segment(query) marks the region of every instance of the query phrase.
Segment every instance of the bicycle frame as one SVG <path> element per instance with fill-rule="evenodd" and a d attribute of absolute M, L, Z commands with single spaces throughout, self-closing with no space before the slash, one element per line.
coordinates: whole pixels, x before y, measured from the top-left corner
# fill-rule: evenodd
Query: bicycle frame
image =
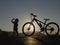
<path fill-rule="evenodd" d="M 34 17 L 31 22 L 32 23 L 35 21 L 41 29 L 42 30 L 45 30 L 45 26 L 48 25 L 46 23 L 46 19 L 45 22 L 43 22 L 39 20 Z M 38 22 L 43 23 L 41 24 L 45 24 L 41 27 L 43 28 L 40 27 Z M 48 27 L 53 28 L 51 26 Z M 50 30 L 49 28 L 48 30 Z"/>
<path fill-rule="evenodd" d="M 43 25 L 43 28 L 46 25 L 46 21 L 45 22 L 43 22 L 37 19 L 35 17 L 32 19 L 31 23 L 33 23 L 35 21 L 39 25 L 38 21 L 39 22 L 45 25 Z M 39 27 L 40 27 L 40 26 Z"/>

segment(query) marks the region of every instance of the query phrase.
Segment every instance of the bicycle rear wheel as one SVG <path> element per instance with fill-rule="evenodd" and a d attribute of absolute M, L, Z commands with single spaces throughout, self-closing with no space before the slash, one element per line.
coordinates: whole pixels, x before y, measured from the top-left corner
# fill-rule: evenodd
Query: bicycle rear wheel
<path fill-rule="evenodd" d="M 28 22 L 24 24 L 22 28 L 22 31 L 24 35 L 29 36 L 33 35 L 35 31 L 35 26 L 30 22 Z"/>
<path fill-rule="evenodd" d="M 51 22 L 47 24 L 45 28 L 45 30 L 46 34 L 50 36 L 54 35 L 58 35 L 59 33 L 59 28 L 58 24 L 54 23 L 55 22 Z"/>

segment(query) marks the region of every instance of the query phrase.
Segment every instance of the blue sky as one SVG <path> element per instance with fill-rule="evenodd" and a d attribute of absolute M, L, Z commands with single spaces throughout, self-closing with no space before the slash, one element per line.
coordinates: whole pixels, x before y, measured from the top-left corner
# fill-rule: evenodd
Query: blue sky
<path fill-rule="evenodd" d="M 12 31 L 13 29 L 13 24 L 11 23 L 11 19 L 14 18 L 19 18 L 19 30 L 20 32 L 24 23 L 29 21 L 30 19 L 30 13 L 32 12 L 37 15 L 40 20 L 42 20 L 44 18 L 49 18 L 53 21 L 54 21 L 60 25 L 60 0 L 0 0 L 0 28 L 4 30 L 5 31 Z"/>

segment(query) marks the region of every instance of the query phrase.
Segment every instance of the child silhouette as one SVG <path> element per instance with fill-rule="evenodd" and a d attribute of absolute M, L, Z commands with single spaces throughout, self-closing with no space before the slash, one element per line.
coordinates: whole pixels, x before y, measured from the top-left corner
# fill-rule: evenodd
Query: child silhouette
<path fill-rule="evenodd" d="M 14 17 L 11 21 L 14 25 L 13 30 L 13 34 L 19 35 L 18 34 L 18 23 L 19 19 L 17 18 L 15 19 Z"/>

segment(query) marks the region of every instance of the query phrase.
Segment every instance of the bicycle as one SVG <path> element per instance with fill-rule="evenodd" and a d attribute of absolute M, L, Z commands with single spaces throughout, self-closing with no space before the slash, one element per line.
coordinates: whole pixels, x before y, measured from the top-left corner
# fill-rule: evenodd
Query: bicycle
<path fill-rule="evenodd" d="M 27 36 L 32 36 L 35 32 L 35 25 L 32 23 L 35 21 L 41 29 L 40 33 L 41 32 L 44 32 L 45 31 L 48 36 L 57 35 L 58 35 L 59 31 L 59 25 L 58 24 L 54 22 L 50 22 L 46 24 L 46 22 L 50 20 L 51 19 L 45 19 L 44 18 L 45 22 L 39 21 L 41 20 L 36 19 L 37 15 L 35 15 L 32 13 L 29 15 L 33 16 L 33 20 L 32 18 L 31 22 L 27 22 L 23 25 L 22 30 L 23 34 Z"/>

